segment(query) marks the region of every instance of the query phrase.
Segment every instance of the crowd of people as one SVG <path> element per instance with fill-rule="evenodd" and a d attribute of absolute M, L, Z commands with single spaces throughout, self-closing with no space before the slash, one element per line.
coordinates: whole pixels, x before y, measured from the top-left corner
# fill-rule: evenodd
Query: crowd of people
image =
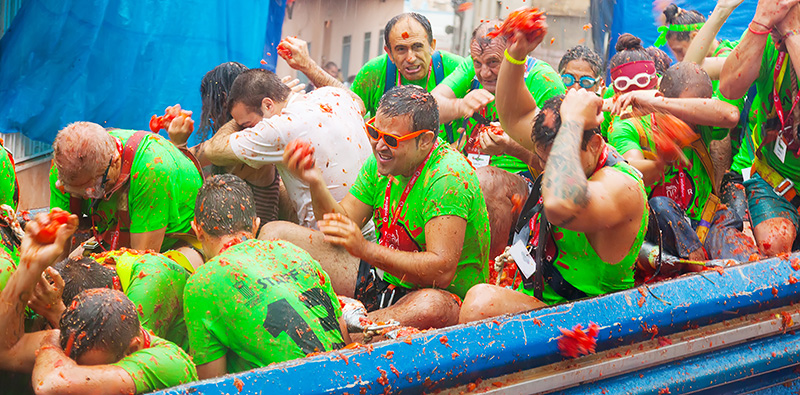
<path fill-rule="evenodd" d="M 535 56 L 544 36 L 519 31 L 497 34 L 502 20 L 483 21 L 473 33 L 467 58 L 437 50 L 429 20 L 417 13 L 398 14 L 385 24 L 385 54 L 369 61 L 346 89 L 334 63 L 322 68 L 310 57 L 305 40 L 289 36 L 282 42 L 286 63 L 307 76 L 313 89 L 265 70 L 227 61 L 207 73 L 201 82 L 202 110 L 197 131 L 190 113 L 170 106 L 167 138 L 152 132 L 106 128 L 90 122 L 74 122 L 57 133 L 50 176 L 51 209 L 70 213 L 49 244 L 36 236 L 45 229 L 48 214 L 17 222 L 18 187 L 10 152 L 0 151 L 1 248 L 0 255 L 0 375 L 20 391 L 42 394 L 139 393 L 243 371 L 366 342 L 574 301 L 706 269 L 703 262 L 718 258 L 736 264 L 795 251 L 800 218 L 800 96 L 797 79 L 800 54 L 800 0 L 759 0 L 755 16 L 738 41 L 717 41 L 717 33 L 742 0 L 720 0 L 708 20 L 699 12 L 668 5 L 657 47 L 666 44 L 679 62 L 630 34 L 621 35 L 606 69 L 600 55 L 584 45 L 569 48 L 555 69 Z M 670 153 L 665 129 L 688 130 Z M 673 257 L 669 266 L 645 257 L 655 248 Z M 202 144 L 186 146 L 192 132 L 202 135 Z"/>

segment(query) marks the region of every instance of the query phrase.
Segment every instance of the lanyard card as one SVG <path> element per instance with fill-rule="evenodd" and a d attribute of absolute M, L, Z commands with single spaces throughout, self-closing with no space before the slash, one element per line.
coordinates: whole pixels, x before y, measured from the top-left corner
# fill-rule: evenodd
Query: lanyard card
<path fill-rule="evenodd" d="M 526 243 L 521 240 L 517 240 L 511 247 L 508 252 L 514 260 L 525 278 L 530 278 L 536 271 L 537 267 L 535 259 L 531 256 L 526 247 Z"/>
<path fill-rule="evenodd" d="M 779 135 L 776 140 L 775 146 L 774 149 L 774 153 L 783 164 L 785 161 L 787 146 L 785 142 L 782 137 L 782 136 Z"/>

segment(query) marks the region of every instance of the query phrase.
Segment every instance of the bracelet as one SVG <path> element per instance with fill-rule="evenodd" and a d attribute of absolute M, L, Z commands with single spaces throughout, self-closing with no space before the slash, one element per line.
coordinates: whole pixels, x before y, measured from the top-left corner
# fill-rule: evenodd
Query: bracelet
<path fill-rule="evenodd" d="M 514 58 L 509 54 L 507 48 L 504 52 L 504 53 L 506 60 L 512 64 L 518 65 L 522 65 L 526 63 L 526 60 L 518 60 Z"/>
<path fill-rule="evenodd" d="M 800 35 L 800 31 L 797 30 L 797 29 L 794 29 L 790 30 L 783 35 L 780 41 L 783 42 L 785 42 L 789 37 L 797 35 Z"/>
<path fill-rule="evenodd" d="M 752 20 L 751 23 L 753 23 L 767 30 L 772 30 L 771 28 L 765 25 L 754 20 Z"/>
<path fill-rule="evenodd" d="M 748 29 L 752 34 L 759 35 L 766 35 L 771 33 L 773 29 L 769 28 L 768 30 L 761 32 L 755 31 L 757 30 L 752 29 L 751 24 L 753 23 L 763 26 L 759 23 L 753 21 L 748 25 Z"/>

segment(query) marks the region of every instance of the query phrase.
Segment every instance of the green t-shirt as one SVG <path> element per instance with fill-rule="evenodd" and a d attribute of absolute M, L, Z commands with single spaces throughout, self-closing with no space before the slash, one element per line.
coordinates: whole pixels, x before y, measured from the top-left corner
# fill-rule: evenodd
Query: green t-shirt
<path fill-rule="evenodd" d="M 129 229 L 131 233 L 143 233 L 166 228 L 166 233 L 189 232 L 191 228 L 190 224 L 194 216 L 194 208 L 197 193 L 203 181 L 194 164 L 170 142 L 159 135 L 150 133 L 141 141 L 134 157 L 128 190 L 128 207 L 131 223 Z M 99 217 L 94 221 L 100 232 L 110 229 L 116 222 L 116 212 L 122 191 L 114 194 L 108 201 L 101 201 L 95 214 Z M 62 192 L 55 185 L 58 176 L 56 167 L 52 165 L 50 173 L 50 205 L 70 212 L 70 195 Z M 124 144 L 136 131 L 130 130 L 113 129 L 108 132 Z M 165 237 L 161 251 L 166 251 L 175 243 L 175 239 Z M 83 200 L 83 214 L 89 214 L 90 200 Z"/>
<path fill-rule="evenodd" d="M 115 269 L 119 277 L 124 292 L 137 308 L 141 325 L 160 337 L 164 338 L 188 350 L 188 344 L 185 321 L 183 315 L 183 293 L 189 274 L 186 270 L 164 255 L 153 253 L 141 253 L 125 249 L 110 252 L 95 258 L 102 263 L 107 263 L 112 258 L 115 262 Z"/>
<path fill-rule="evenodd" d="M 776 117 L 773 100 L 774 78 L 774 70 L 777 63 L 779 52 L 775 47 L 772 37 L 768 34 L 766 45 L 763 53 L 760 71 L 755 83 L 760 99 L 757 114 L 757 121 L 761 126 L 769 119 Z M 787 149 L 783 163 L 774 152 L 776 142 L 772 141 L 763 145 L 762 152 L 768 165 L 782 175 L 796 182 L 800 182 L 800 160 L 791 149 Z M 791 94 L 791 72 L 793 68 L 791 60 L 787 54 L 786 61 L 786 71 L 779 90 L 780 98 L 785 116 L 789 116 L 793 98 Z M 761 138 L 763 140 L 765 131 L 762 127 L 761 132 Z"/>
<path fill-rule="evenodd" d="M 467 221 L 462 252 L 454 278 L 446 290 L 463 298 L 470 287 L 487 281 L 490 240 L 490 233 L 486 205 L 474 170 L 466 159 L 439 138 L 437 145 L 409 193 L 396 222 L 395 231 L 390 234 L 391 243 L 396 249 L 404 251 L 426 251 L 425 224 L 435 217 L 449 215 L 457 216 Z M 381 217 L 388 183 L 394 179 L 390 192 L 390 213 L 395 213 L 401 195 L 411 177 L 402 176 L 383 176 L 378 173 L 375 156 L 370 156 L 364 165 L 350 193 L 360 201 L 374 208 L 373 219 L 380 239 L 384 237 L 384 223 Z M 392 284 L 409 288 L 418 288 L 413 284 L 403 281 L 386 272 L 383 279 Z"/>
<path fill-rule="evenodd" d="M 615 120 L 619 118 L 618 116 L 614 116 L 611 112 L 603 112 L 604 121 L 601 124 L 601 135 L 608 141 L 608 136 L 609 130 L 612 124 Z M 615 94 L 613 83 L 608 85 L 603 95 L 603 99 L 612 98 Z"/>
<path fill-rule="evenodd" d="M 16 266 L 15 262 L 11 258 L 4 250 L 0 250 L 0 292 L 4 289 L 8 281 L 15 270 Z"/>
<path fill-rule="evenodd" d="M 339 324 L 341 309 L 329 277 L 307 252 L 286 241 L 249 240 L 229 248 L 200 267 L 190 278 L 184 290 L 184 306 L 191 353 L 196 364 L 201 365 L 227 356 L 227 372 L 235 373 L 303 357 L 310 353 L 328 351 L 345 346 Z"/>
<path fill-rule="evenodd" d="M 691 167 L 688 168 L 680 164 L 674 164 L 667 166 L 662 180 L 647 188 L 648 196 L 667 196 L 674 200 L 679 206 L 683 208 L 691 219 L 699 220 L 709 196 L 713 191 L 713 183 L 700 158 L 692 148 L 684 148 L 683 152 Z M 643 130 L 647 135 L 649 146 L 647 150 L 655 153 L 655 146 L 651 137 L 651 116 L 645 116 L 615 121 L 609 135 L 609 143 L 622 155 L 633 149 L 641 150 L 639 130 Z M 707 147 L 711 140 L 719 140 L 727 134 L 727 129 L 713 128 L 706 126 L 698 126 L 698 130 Z"/>
<path fill-rule="evenodd" d="M 648 227 L 649 213 L 648 205 L 644 204 L 638 232 L 627 255 L 620 261 L 614 264 L 603 261 L 598 255 L 583 232 L 578 232 L 553 226 L 553 240 L 557 248 L 557 253 L 553 267 L 560 272 L 562 276 L 567 282 L 591 297 L 626 289 L 632 288 L 634 284 L 634 267 Z M 638 171 L 626 162 L 618 162 L 613 168 L 637 180 L 642 198 L 646 200 L 644 186 Z M 546 283 L 542 296 L 544 302 L 551 305 L 569 301 L 553 290 L 549 283 Z M 516 290 L 534 297 L 534 289 L 526 289 L 522 282 Z"/>
<path fill-rule="evenodd" d="M 548 99 L 565 93 L 565 88 L 561 77 L 550 65 L 543 61 L 528 57 L 526 66 L 525 83 L 528 90 L 532 95 L 536 103 L 540 106 Z M 470 56 L 452 73 L 441 82 L 450 88 L 455 94 L 455 98 L 463 98 L 472 88 L 474 80 L 477 84 L 473 60 Z M 517 173 L 529 170 L 526 163 L 510 155 L 490 156 L 490 165 L 494 166 L 513 173 Z M 471 118 L 466 120 L 456 120 L 455 124 L 461 124 L 465 129 L 466 136 L 470 136 L 466 146 L 470 147 L 470 140 L 477 137 L 476 121 Z M 495 102 L 491 101 L 486 107 L 482 115 L 490 121 L 497 121 L 498 119 Z"/>
<path fill-rule="evenodd" d="M 184 384 L 198 380 L 196 368 L 190 357 L 179 346 L 151 334 L 151 344 L 148 348 L 134 352 L 113 365 L 122 368 L 132 377 L 136 387 L 136 393 L 140 394 Z"/>
<path fill-rule="evenodd" d="M 4 148 L 0 147 L 0 205 L 5 204 L 10 206 L 16 211 L 17 207 L 17 203 L 14 198 L 17 180 L 15 172 L 15 168 L 10 155 Z"/>
<path fill-rule="evenodd" d="M 755 152 L 761 142 L 761 126 L 758 122 L 758 114 L 759 108 L 762 108 L 760 95 L 756 94 L 752 102 L 748 119 L 748 130 L 743 132 L 742 140 L 738 148 L 738 152 L 732 158 L 731 170 L 735 172 L 739 173 L 744 169 L 752 166 L 755 156 Z"/>
<path fill-rule="evenodd" d="M 386 75 L 386 67 L 389 60 L 387 53 L 372 59 L 363 66 L 356 75 L 350 89 L 359 96 L 363 101 L 366 108 L 367 117 L 371 117 L 375 115 L 380 99 L 384 94 Z M 443 74 L 446 76 L 453 72 L 462 62 L 463 58 L 457 55 L 444 51 L 439 51 L 442 58 Z M 429 93 L 437 85 L 433 71 L 430 72 L 428 78 L 415 81 L 408 81 L 398 71 L 396 74 L 400 75 L 402 85 L 416 85 L 425 88 Z"/>

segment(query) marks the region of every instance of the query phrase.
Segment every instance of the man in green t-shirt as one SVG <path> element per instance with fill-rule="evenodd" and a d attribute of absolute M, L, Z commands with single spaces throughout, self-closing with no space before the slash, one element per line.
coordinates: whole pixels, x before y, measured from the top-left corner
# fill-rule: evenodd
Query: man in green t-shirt
<path fill-rule="evenodd" d="M 36 393 L 81 394 L 92 393 L 145 393 L 197 380 L 195 367 L 188 355 L 175 345 L 150 334 L 140 324 L 133 303 L 118 291 L 103 289 L 88 290 L 77 295 L 60 319 L 60 332 L 55 330 L 23 333 L 24 302 L 31 298 L 35 284 L 40 280 L 43 271 L 62 253 L 67 242 L 77 228 L 78 220 L 73 214 L 67 224 L 60 226 L 56 233 L 56 241 L 51 244 L 40 244 L 31 236 L 39 232 L 39 225 L 33 221 L 28 224 L 20 252 L 21 264 L 9 280 L 7 286 L 0 294 L 0 335 L 4 340 L 0 345 L 0 369 L 33 374 L 32 380 Z"/>
<path fill-rule="evenodd" d="M 314 208 L 321 233 L 282 223 L 267 224 L 259 235 L 261 239 L 284 239 L 295 243 L 316 258 L 330 275 L 337 294 L 360 300 L 370 312 L 369 317 L 374 322 L 396 320 L 402 325 L 423 328 L 449 326 L 457 321 L 459 306 L 452 294 L 462 297 L 471 286 L 486 281 L 488 270 L 489 227 L 485 203 L 474 171 L 465 158 L 440 139 L 435 131 L 439 120 L 437 105 L 431 94 L 416 86 L 400 86 L 392 89 L 381 100 L 376 118 L 367 125 L 374 155 L 367 160 L 349 194 L 338 203 L 330 194 L 314 163 L 313 154 L 305 156 L 303 150 L 293 149 L 284 152 L 284 161 L 289 169 L 310 186 Z M 379 236 L 379 244 L 366 241 L 359 230 L 370 218 L 374 220 Z"/>
<path fill-rule="evenodd" d="M 83 258 L 79 260 L 66 259 L 55 265 L 56 275 L 60 277 L 60 281 L 53 279 L 56 284 L 61 284 L 60 290 L 53 292 L 58 300 L 41 300 L 32 308 L 50 322 L 54 328 L 58 328 L 58 322 L 63 312 L 77 294 L 87 289 L 100 288 L 111 288 L 122 292 L 135 304 L 141 325 L 160 337 L 164 338 L 188 350 L 186 328 L 183 316 L 183 290 L 189 275 L 186 270 L 164 255 L 153 253 L 143 253 L 127 250 L 125 251 L 113 251 L 91 258 Z"/>
<path fill-rule="evenodd" d="M 755 151 L 756 156 L 751 172 L 752 177 L 744 182 L 747 195 L 754 236 L 762 253 L 771 256 L 792 251 L 800 221 L 797 209 L 800 204 L 797 188 L 800 182 L 800 134 L 797 127 L 800 122 L 800 109 L 796 106 L 798 86 L 796 80 L 800 67 L 800 38 L 796 33 L 800 27 L 800 8 L 789 3 L 760 0 L 752 21 L 737 46 L 726 60 L 720 77 L 720 92 L 728 98 L 740 98 L 746 94 L 751 84 L 755 83 L 760 102 L 757 114 L 757 121 L 760 126 L 759 135 L 754 141 L 761 141 Z M 773 100 L 777 94 L 779 100 Z"/>
<path fill-rule="evenodd" d="M 196 193 L 202 183 L 202 177 L 192 161 L 167 140 L 154 133 L 117 129 L 105 130 L 99 125 L 87 122 L 78 122 L 69 125 L 58 133 L 54 142 L 54 165 L 50 172 L 51 207 L 58 207 L 66 211 L 76 211 L 79 204 L 81 212 L 91 218 L 99 233 L 107 232 L 102 238 L 112 244 L 117 239 L 117 245 L 112 248 L 127 247 L 142 251 L 146 250 L 161 251 L 173 247 L 177 240 L 167 236 L 172 233 L 189 233 Z M 138 133 L 144 133 L 133 155 L 124 155 L 125 146 Z M 130 177 L 126 180 L 122 170 L 130 168 Z M 131 163 L 126 163 L 129 156 L 133 157 Z"/>
<path fill-rule="evenodd" d="M 464 152 L 476 168 L 491 165 L 512 173 L 528 173 L 528 166 L 536 167 L 539 163 L 534 163 L 532 150 L 521 145 L 498 127 L 491 131 L 480 126 L 486 126 L 485 122 L 498 122 L 494 99 L 498 73 L 508 41 L 506 37 L 502 35 L 492 38 L 487 37 L 488 33 L 495 31 L 502 22 L 501 20 L 490 20 L 482 23 L 473 31 L 470 47 L 470 56 L 452 73 L 447 76 L 444 81 L 431 91 L 439 105 L 441 123 L 445 124 L 460 118 L 464 120 Z M 544 103 L 547 99 L 565 93 L 565 88 L 560 76 L 547 63 L 529 56 L 525 60 L 525 85 L 537 103 Z M 529 135 L 524 138 L 530 141 Z"/>
<path fill-rule="evenodd" d="M 288 242 L 273 240 L 268 241 L 253 239 L 260 221 L 255 213 L 252 192 L 244 181 L 233 175 L 220 175 L 208 178 L 198 194 L 193 227 L 209 260 L 191 276 L 184 290 L 184 309 L 191 354 L 202 379 L 263 367 L 271 364 L 304 357 L 309 353 L 329 351 L 343 347 L 349 341 L 340 306 L 329 277 L 309 254 Z"/>
<path fill-rule="evenodd" d="M 713 258 L 748 261 L 751 254 L 757 253 L 755 245 L 742 235 L 743 224 L 742 219 L 732 215 L 726 207 L 719 205 L 718 187 L 714 185 L 714 169 L 708 148 L 710 142 L 726 137 L 729 128 L 738 125 L 739 110 L 733 105 L 713 98 L 712 80 L 697 64 L 683 62 L 672 66 L 664 74 L 657 95 L 645 90 L 620 95 L 615 109 L 617 113 L 631 104 L 635 111 L 650 111 L 655 113 L 636 118 L 621 119 L 615 122 L 609 132 L 609 143 L 635 167 L 642 172 L 650 199 L 650 204 L 657 218 L 656 224 L 661 231 L 664 249 L 670 254 L 694 260 Z M 694 142 L 684 142 L 683 153 L 686 163 L 678 159 L 668 163 L 657 156 L 654 133 L 658 122 L 658 113 L 669 113 L 682 120 L 697 132 Z M 649 241 L 658 242 L 659 237 L 654 231 L 649 237 Z M 654 154 L 646 159 L 645 153 Z"/>

